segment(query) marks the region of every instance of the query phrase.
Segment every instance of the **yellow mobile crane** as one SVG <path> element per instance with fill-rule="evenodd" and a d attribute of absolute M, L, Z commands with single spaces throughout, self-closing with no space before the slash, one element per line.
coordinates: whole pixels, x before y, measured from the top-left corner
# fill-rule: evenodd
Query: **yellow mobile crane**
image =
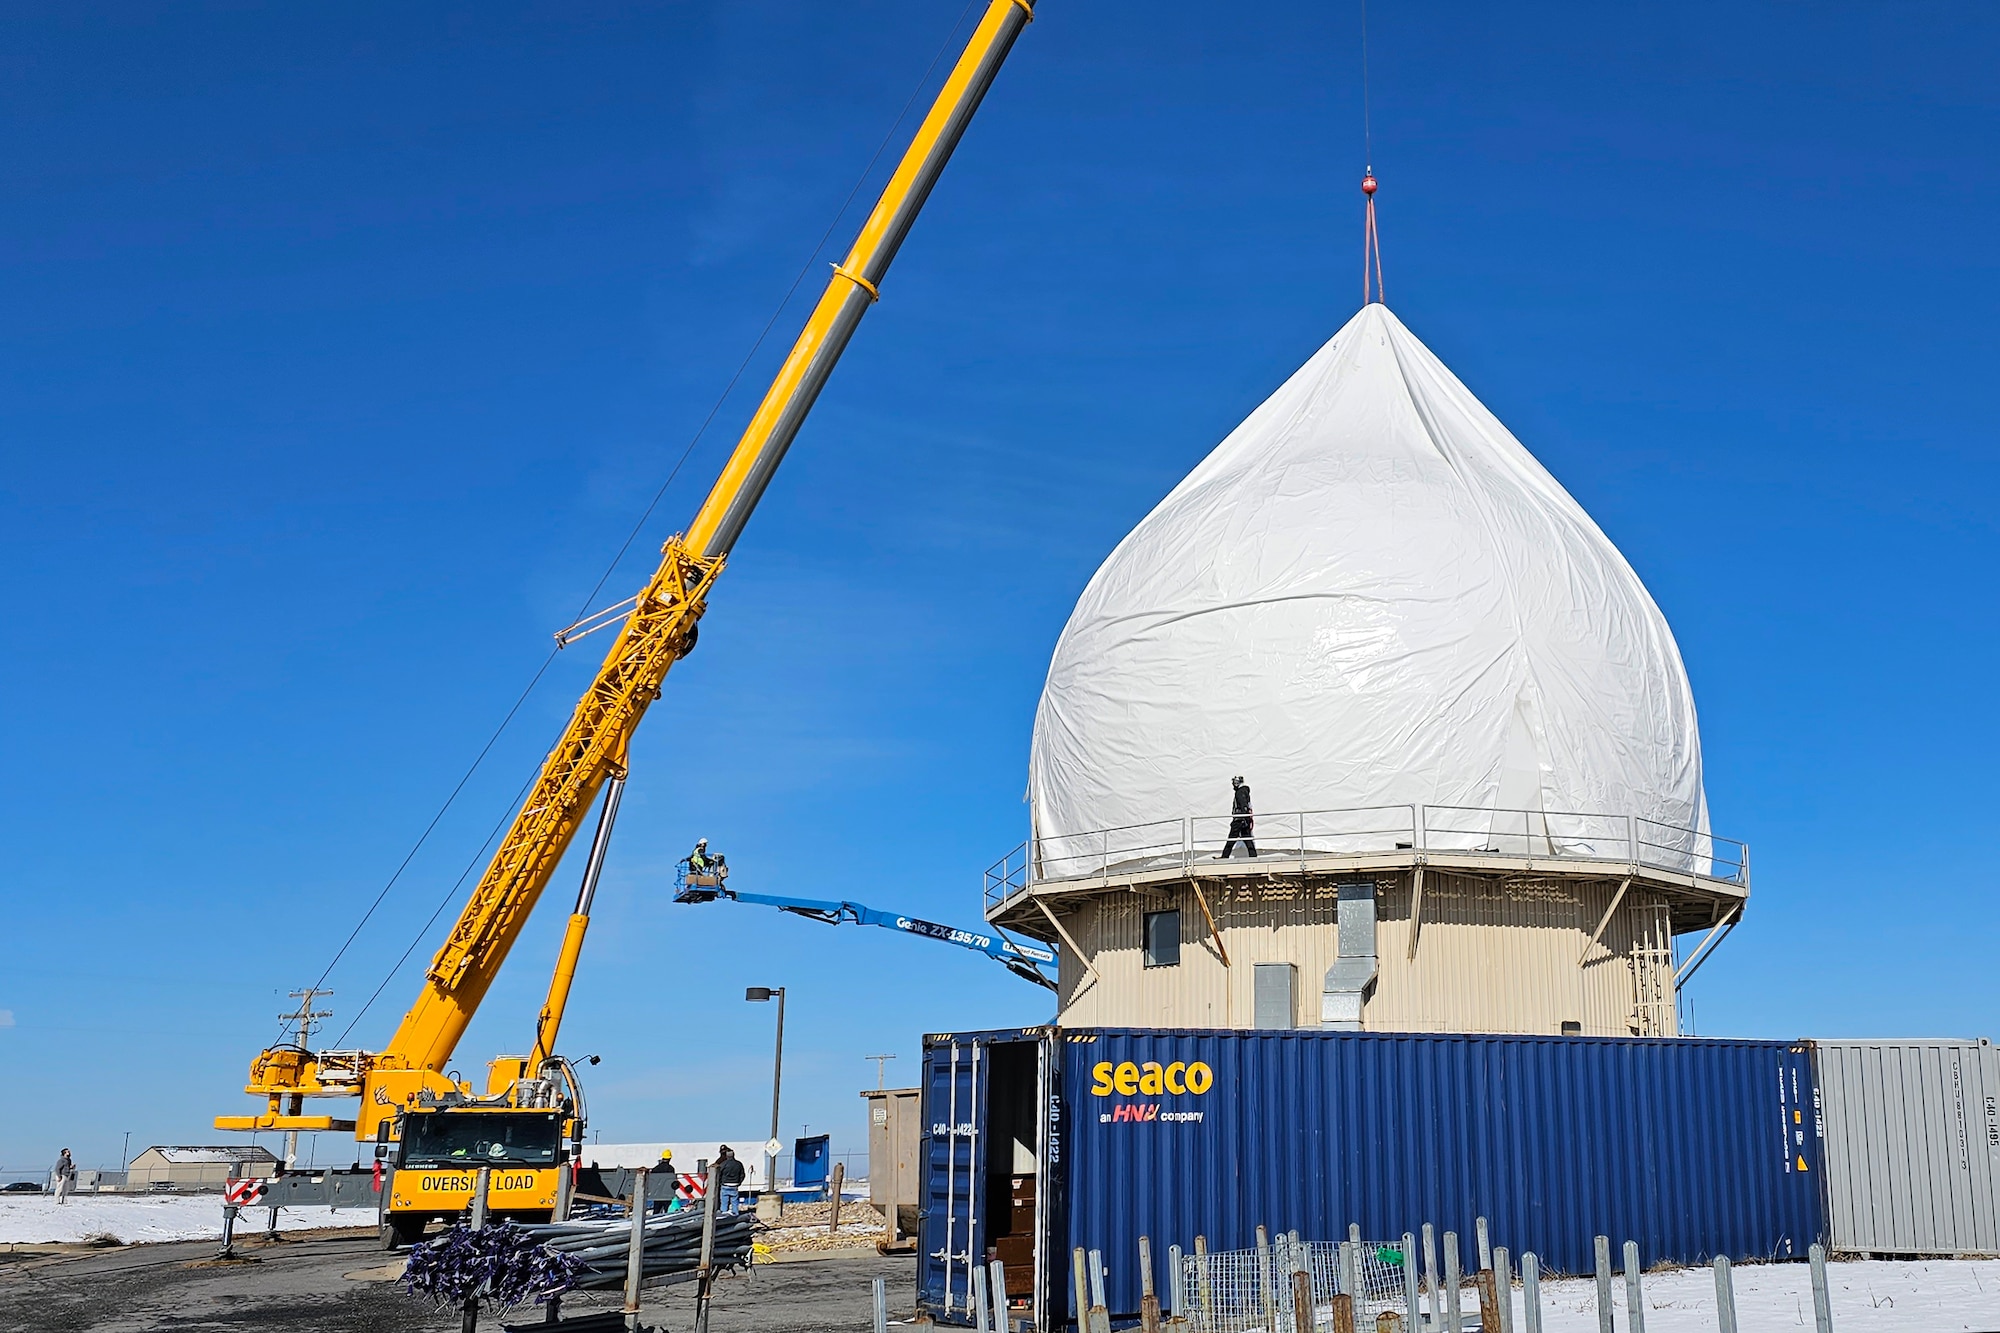
<path fill-rule="evenodd" d="M 249 1131 L 352 1131 L 397 1168 L 383 1189 L 383 1237 L 390 1246 L 416 1238 L 431 1218 L 452 1216 L 469 1206 L 477 1167 L 491 1166 L 489 1205 L 496 1216 L 545 1217 L 566 1203 L 564 1138 L 580 1145 L 585 1107 L 575 1069 L 555 1051 L 563 1013 L 589 920 L 591 901 L 626 773 L 630 738 L 673 662 L 692 650 L 708 595 L 760 497 L 868 307 L 879 299 L 883 277 L 1016 38 L 1033 16 L 1032 0 L 992 0 L 859 233 L 687 530 L 665 542 L 657 571 L 635 597 L 566 631 L 570 638 L 624 618 L 608 654 L 424 978 L 423 987 L 385 1048 L 310 1051 L 301 1044 L 273 1046 L 253 1060 L 245 1092 L 267 1103 L 258 1114 L 216 1117 L 218 1129 Z M 482 1091 L 445 1073 L 456 1046 L 601 789 L 604 800 L 581 890 L 566 930 L 528 1055 L 494 1060 Z M 359 1098 L 353 1119 L 302 1113 L 307 1097 Z"/>

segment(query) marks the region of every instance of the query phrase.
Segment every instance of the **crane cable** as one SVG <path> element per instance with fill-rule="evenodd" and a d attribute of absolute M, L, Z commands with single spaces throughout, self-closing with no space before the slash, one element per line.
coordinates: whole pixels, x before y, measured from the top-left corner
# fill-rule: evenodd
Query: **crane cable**
<path fill-rule="evenodd" d="M 1364 160 L 1372 164 L 1372 131 L 1370 111 L 1366 0 L 1360 0 L 1360 45 L 1363 103 L 1364 139 Z"/>
<path fill-rule="evenodd" d="M 1365 168 L 1361 188 L 1365 198 L 1363 269 L 1364 307 L 1372 302 L 1386 303 L 1383 286 L 1381 257 L 1374 198 L 1379 186 L 1372 169 L 1372 128 L 1369 81 L 1366 0 L 1360 0 L 1360 47 L 1363 101 L 1364 149 Z M 1371 259 L 1373 265 L 1371 294 Z"/>
<path fill-rule="evenodd" d="M 612 577 L 757 354 L 873 172 L 894 137 L 979 0 L 968 1 L 860 174 L 743 358 L 658 489 L 578 609 L 575 619 L 580 621 Z M 561 648 L 560 643 L 543 660 L 528 683 L 327 966 L 313 986 L 316 990 L 324 983 L 433 832 L 546 673 Z M 444 909 L 441 903 L 342 1034 L 341 1042 L 399 971 Z M 510 815 L 533 781 L 533 774 L 507 809 Z M 475 865 L 499 830 L 495 828 L 474 858 Z M 445 898 L 448 904 L 469 872 L 463 873 Z M 284 1022 L 276 1039 L 280 1044 L 291 1024 Z"/>

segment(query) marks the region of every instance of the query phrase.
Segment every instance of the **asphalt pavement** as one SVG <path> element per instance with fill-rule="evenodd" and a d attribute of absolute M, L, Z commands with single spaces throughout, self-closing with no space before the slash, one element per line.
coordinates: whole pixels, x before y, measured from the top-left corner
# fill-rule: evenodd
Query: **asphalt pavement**
<path fill-rule="evenodd" d="M 260 1236 L 238 1244 L 239 1260 L 219 1261 L 215 1241 L 185 1242 L 105 1248 L 23 1246 L 0 1252 L 0 1328 L 28 1333 L 132 1333 L 278 1329 L 330 1333 L 394 1333 L 460 1329 L 458 1311 L 438 1311 L 397 1284 L 402 1258 L 381 1252 L 371 1231 L 292 1233 L 270 1242 Z M 886 1278 L 892 1319 L 907 1322 L 914 1308 L 914 1259 L 868 1256 L 766 1265 L 718 1281 L 710 1313 L 710 1333 L 858 1333 L 872 1326 L 871 1278 Z M 644 1319 L 649 1326 L 685 1333 L 693 1328 L 693 1285 L 648 1291 Z M 483 1312 L 478 1327 L 498 1333 L 504 1325 L 537 1324 L 544 1311 L 525 1306 L 503 1316 Z M 621 1299 L 608 1292 L 566 1298 L 565 1315 L 620 1308 Z"/>

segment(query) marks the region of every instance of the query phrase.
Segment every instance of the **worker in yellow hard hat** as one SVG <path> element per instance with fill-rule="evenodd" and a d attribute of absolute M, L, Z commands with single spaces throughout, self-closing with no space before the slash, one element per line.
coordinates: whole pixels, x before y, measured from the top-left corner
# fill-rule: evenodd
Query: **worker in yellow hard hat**
<path fill-rule="evenodd" d="M 671 1148 L 663 1146 L 658 1160 L 651 1170 L 652 1181 L 649 1199 L 651 1209 L 672 1212 L 680 1211 L 683 1205 L 677 1194 L 678 1174 L 673 1162 Z"/>

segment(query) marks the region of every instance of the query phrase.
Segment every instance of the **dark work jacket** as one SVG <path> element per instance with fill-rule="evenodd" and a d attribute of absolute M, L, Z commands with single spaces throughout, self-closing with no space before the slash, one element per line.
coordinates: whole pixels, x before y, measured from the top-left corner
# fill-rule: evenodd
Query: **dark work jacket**
<path fill-rule="evenodd" d="M 741 1187 L 746 1175 L 746 1169 L 741 1159 L 734 1156 L 717 1164 L 717 1179 L 720 1186 Z"/>
<path fill-rule="evenodd" d="M 1232 814 L 1238 816 L 1247 816 L 1252 814 L 1251 795 L 1250 788 L 1246 785 L 1235 787 Z"/>

